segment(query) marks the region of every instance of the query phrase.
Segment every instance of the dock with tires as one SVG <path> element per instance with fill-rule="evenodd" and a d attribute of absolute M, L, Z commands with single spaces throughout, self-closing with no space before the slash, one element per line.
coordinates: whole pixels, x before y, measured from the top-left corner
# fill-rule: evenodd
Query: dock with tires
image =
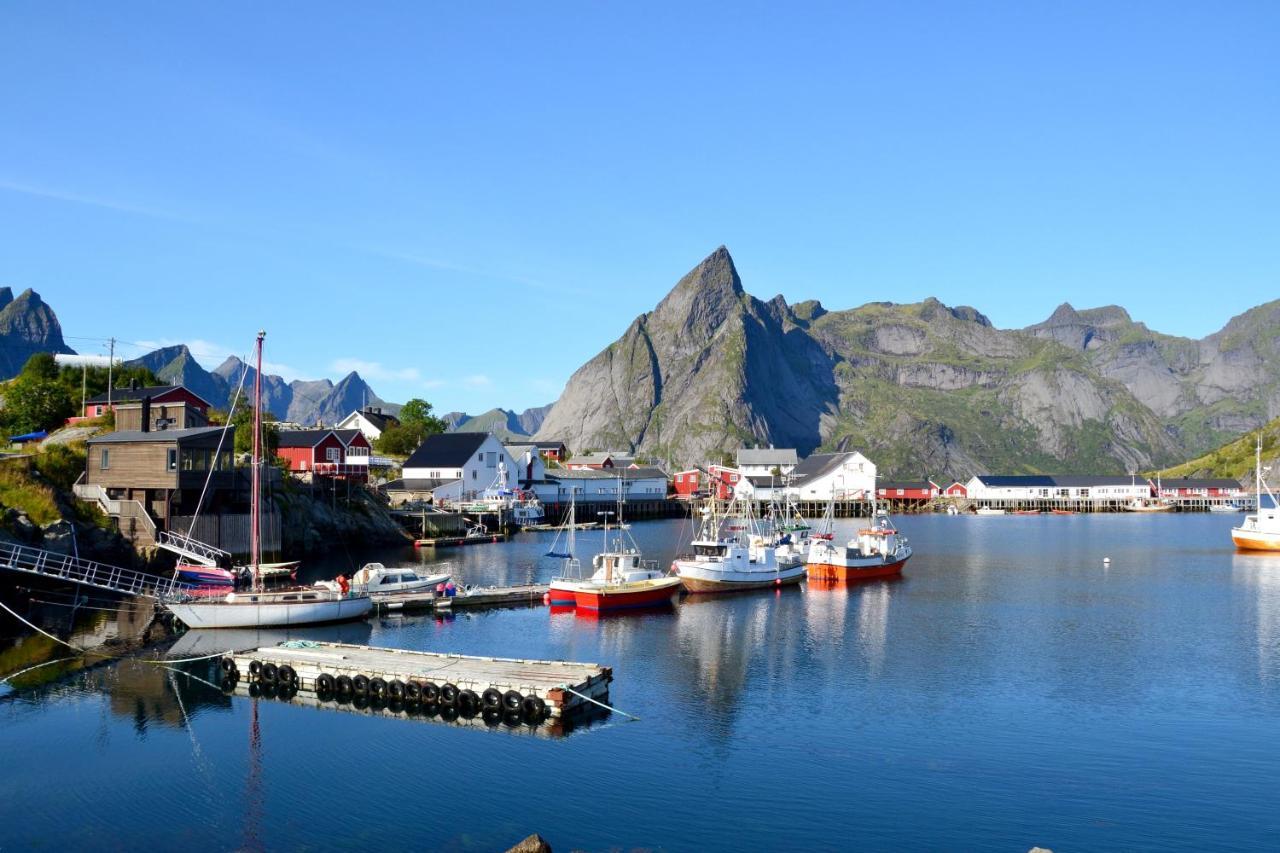
<path fill-rule="evenodd" d="M 456 655 L 334 643 L 298 641 L 231 653 L 220 660 L 224 687 L 244 683 L 285 698 L 301 693 L 313 694 L 318 701 L 363 700 L 388 706 L 431 709 L 445 717 L 455 714 L 462 719 L 511 717 L 534 723 L 547 719 L 568 720 L 587 710 L 607 705 L 612 669 L 598 664 Z"/>

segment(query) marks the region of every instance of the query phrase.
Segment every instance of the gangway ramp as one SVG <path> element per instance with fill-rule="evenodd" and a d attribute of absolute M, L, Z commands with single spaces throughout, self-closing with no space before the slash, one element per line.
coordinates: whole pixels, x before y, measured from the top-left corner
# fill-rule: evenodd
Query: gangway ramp
<path fill-rule="evenodd" d="M 192 585 L 172 579 L 168 579 L 133 570 L 82 559 L 73 556 L 25 546 L 0 543 L 0 568 L 32 575 L 82 584 L 118 594 L 158 598 L 162 598 L 193 589 Z"/>
<path fill-rule="evenodd" d="M 156 537 L 156 544 L 160 547 L 176 554 L 188 561 L 208 567 L 219 567 L 221 560 L 230 560 L 231 554 L 224 550 L 192 538 L 188 535 L 175 533 L 171 531 L 160 531 Z"/>

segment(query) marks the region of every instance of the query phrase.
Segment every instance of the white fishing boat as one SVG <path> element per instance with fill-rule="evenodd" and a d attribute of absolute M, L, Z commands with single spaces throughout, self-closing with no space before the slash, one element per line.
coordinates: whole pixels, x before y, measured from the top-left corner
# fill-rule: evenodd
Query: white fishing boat
<path fill-rule="evenodd" d="M 1215 503 L 1209 505 L 1209 512 L 1214 513 L 1237 513 L 1241 511 L 1239 507 L 1233 504 L 1225 503 Z"/>
<path fill-rule="evenodd" d="M 495 480 L 482 492 L 474 498 L 459 502 L 458 509 L 465 513 L 498 515 L 504 521 L 520 527 L 526 527 L 541 524 L 545 517 L 542 504 L 532 492 L 510 487 L 507 469 L 504 461 L 498 460 Z"/>
<path fill-rule="evenodd" d="M 256 363 L 254 394 L 254 431 L 251 461 L 252 487 L 251 491 L 250 522 L 253 589 L 246 592 L 232 592 L 217 598 L 183 597 L 163 602 L 168 610 L 189 628 L 233 628 L 289 626 L 342 621 L 361 618 L 372 609 L 372 600 L 367 594 L 310 587 L 267 591 L 263 589 L 261 573 L 261 512 L 263 452 L 262 435 L 261 375 L 264 332 L 259 332 L 256 341 Z"/>
<path fill-rule="evenodd" d="M 1232 541 L 1239 550 L 1267 551 L 1280 551 L 1280 508 L 1275 495 L 1263 477 L 1264 471 L 1270 471 L 1270 466 L 1264 469 L 1261 462 L 1261 433 L 1259 433 L 1256 451 L 1255 480 L 1256 510 L 1254 514 L 1246 516 L 1245 520 L 1240 526 L 1232 528 Z M 1264 494 L 1272 502 L 1270 507 L 1263 507 Z"/>
<path fill-rule="evenodd" d="M 450 572 L 428 575 L 422 574 L 412 567 L 395 567 L 389 568 L 379 562 L 373 562 L 365 565 L 353 575 L 350 584 L 352 591 L 366 593 L 375 599 L 392 595 L 414 592 L 424 592 L 436 589 L 439 585 L 448 583 L 451 578 Z M 321 582 L 327 585 L 334 582 Z"/>
<path fill-rule="evenodd" d="M 671 566 L 691 594 L 717 593 L 782 586 L 799 582 L 806 576 L 804 563 L 781 566 L 777 562 L 775 549 L 761 534 L 748 501 L 736 501 L 738 511 L 724 519 L 719 518 L 713 499 L 703 506 L 700 528 L 692 543 L 693 553 L 676 559 Z"/>
<path fill-rule="evenodd" d="M 1002 508 L 984 507 L 980 507 L 975 510 L 975 515 L 982 516 L 999 516 L 1006 515 L 1007 511 Z"/>
<path fill-rule="evenodd" d="M 1135 498 L 1124 505 L 1124 510 L 1128 512 L 1143 513 L 1151 513 L 1168 512 L 1173 510 L 1174 506 L 1167 502 L 1154 499 Z"/>
<path fill-rule="evenodd" d="M 810 549 L 807 561 L 809 579 L 845 582 L 899 575 L 913 552 L 907 538 L 900 534 L 884 510 L 876 510 L 871 524 L 860 529 L 855 537 L 842 545 L 826 540 L 816 540 Z"/>

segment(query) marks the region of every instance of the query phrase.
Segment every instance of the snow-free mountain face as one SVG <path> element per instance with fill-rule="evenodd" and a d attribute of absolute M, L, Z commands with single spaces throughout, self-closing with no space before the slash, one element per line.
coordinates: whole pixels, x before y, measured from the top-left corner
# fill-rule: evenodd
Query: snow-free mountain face
<path fill-rule="evenodd" d="M 18 374 L 32 354 L 43 352 L 70 354 L 74 352 L 64 341 L 61 328 L 55 313 L 34 290 L 26 289 L 15 300 L 9 287 L 0 287 L 0 379 L 8 379 Z"/>
<path fill-rule="evenodd" d="M 875 302 L 844 311 L 829 311 L 814 300 L 790 306 L 779 296 L 765 303 L 745 293 L 728 251 L 721 247 L 681 279 L 653 311 L 638 317 L 621 337 L 576 372 L 539 430 L 538 438 L 564 440 L 575 453 L 591 449 L 632 450 L 678 466 L 717 460 L 746 443 L 794 446 L 804 454 L 820 448 L 859 448 L 877 461 L 884 476 L 964 477 L 987 471 L 1129 472 L 1185 458 L 1278 414 L 1280 302 L 1264 305 L 1234 319 L 1220 332 L 1198 341 L 1153 333 L 1116 306 L 1078 311 L 1065 303 L 1045 322 L 1024 330 L 998 330 L 975 308 L 946 306 L 934 299 L 910 305 Z"/>

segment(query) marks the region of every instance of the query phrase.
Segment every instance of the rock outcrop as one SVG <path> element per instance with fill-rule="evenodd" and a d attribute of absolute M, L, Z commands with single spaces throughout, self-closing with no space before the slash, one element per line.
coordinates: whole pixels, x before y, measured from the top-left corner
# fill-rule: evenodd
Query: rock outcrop
<path fill-rule="evenodd" d="M 46 352 L 69 354 L 75 352 L 65 344 L 60 325 L 55 313 L 33 289 L 26 289 L 15 300 L 9 287 L 0 287 L 0 379 L 8 379 L 18 374 L 32 354 Z"/>

